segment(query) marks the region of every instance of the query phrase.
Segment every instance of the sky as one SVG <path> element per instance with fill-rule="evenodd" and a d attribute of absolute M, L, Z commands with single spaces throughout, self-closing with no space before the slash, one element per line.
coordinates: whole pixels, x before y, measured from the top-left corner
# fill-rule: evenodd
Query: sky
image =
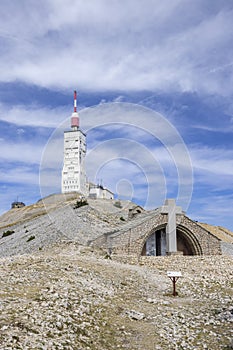
<path fill-rule="evenodd" d="M 0 5 L 0 159 L 0 213 L 9 210 L 13 201 L 18 200 L 28 205 L 47 195 L 60 192 L 63 151 L 63 131 L 69 129 L 70 117 L 73 111 L 73 89 L 78 91 L 78 106 L 81 128 L 87 135 L 86 171 L 89 180 L 103 185 L 115 193 L 118 198 L 132 200 L 148 209 L 152 209 L 162 205 L 166 198 L 174 198 L 193 220 L 223 226 L 233 231 L 232 209 L 233 205 L 233 98 L 233 3 L 228 0 L 146 0 L 142 1 L 136 0 L 97 0 L 93 1 L 47 0 L 36 1 L 30 0 L 1 0 Z"/>

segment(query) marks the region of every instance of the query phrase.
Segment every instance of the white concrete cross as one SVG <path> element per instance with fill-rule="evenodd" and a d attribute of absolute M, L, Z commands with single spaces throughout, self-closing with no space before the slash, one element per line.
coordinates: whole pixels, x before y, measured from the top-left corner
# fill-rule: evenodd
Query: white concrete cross
<path fill-rule="evenodd" d="M 164 204 L 165 205 L 161 207 L 161 213 L 164 214 L 168 214 L 168 222 L 166 228 L 166 245 L 167 253 L 173 253 L 177 252 L 177 245 L 176 224 L 176 214 L 182 214 L 182 208 L 178 206 L 176 206 L 175 199 L 166 199 Z"/>

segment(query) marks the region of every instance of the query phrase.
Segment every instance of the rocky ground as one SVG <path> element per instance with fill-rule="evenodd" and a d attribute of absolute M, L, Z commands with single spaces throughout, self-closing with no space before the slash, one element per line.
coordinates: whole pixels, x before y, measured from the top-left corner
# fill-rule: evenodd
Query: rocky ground
<path fill-rule="evenodd" d="M 111 349 L 154 349 L 233 349 L 233 280 L 232 257 L 223 256 L 201 257 L 142 257 L 139 262 L 131 260 L 131 264 L 105 258 L 104 252 L 91 250 L 73 243 L 65 242 L 47 250 L 40 251 L 36 254 L 7 257 L 0 259 L 1 286 L 0 291 L 0 350 L 18 349 L 31 350 L 68 349 L 104 350 Z M 183 276 L 177 283 L 178 296 L 172 297 L 172 284 L 167 275 L 168 270 L 181 271 Z"/>
<path fill-rule="evenodd" d="M 61 240 L 73 240 L 83 245 L 87 245 L 91 241 L 102 235 L 104 233 L 121 228 L 128 220 L 129 209 L 136 205 L 128 201 L 121 201 L 120 207 L 115 205 L 120 201 L 112 200 L 96 200 L 88 199 L 88 205 L 75 209 L 77 199 L 69 198 L 64 199 L 64 195 L 53 195 L 33 205 L 10 210 L 0 217 L 0 257 L 34 253 L 43 248 L 47 248 L 51 245 Z M 145 216 L 151 215 L 150 211 L 140 215 L 139 221 L 144 219 Z M 4 236 L 8 231 L 11 234 Z M 137 217 L 133 222 L 137 221 Z"/>

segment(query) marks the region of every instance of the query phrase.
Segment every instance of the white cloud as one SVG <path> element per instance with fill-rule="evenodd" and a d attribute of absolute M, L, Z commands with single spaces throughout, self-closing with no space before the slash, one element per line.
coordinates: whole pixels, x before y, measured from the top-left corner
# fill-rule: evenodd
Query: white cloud
<path fill-rule="evenodd" d="M 23 135 L 25 132 L 25 130 L 21 128 L 20 128 L 18 129 L 17 130 L 17 135 Z"/>
<path fill-rule="evenodd" d="M 232 230 L 232 211 L 233 199 L 232 195 L 223 194 L 225 195 L 217 194 L 213 195 L 213 194 L 206 191 L 204 195 L 194 199 L 192 204 L 192 208 L 190 208 L 189 216 L 194 220 L 198 220 L 199 222 L 203 222 L 211 224 L 218 226 L 223 226 Z"/>
<path fill-rule="evenodd" d="M 218 127 L 210 125 L 206 125 L 196 124 L 191 126 L 193 127 L 192 128 L 203 130 L 214 132 L 231 133 L 233 132 L 233 125 L 229 125 L 229 124 L 224 126 L 224 125 Z"/>
<path fill-rule="evenodd" d="M 20 166 L 14 165 L 12 168 L 7 170 L 7 172 L 3 170 L 0 171 L 0 175 L 1 181 L 5 183 L 6 184 L 21 184 L 25 186 L 26 187 L 29 185 L 37 185 L 39 184 L 38 177 L 38 169 L 34 169 L 29 166 L 23 165 L 25 166 Z"/>
<path fill-rule="evenodd" d="M 210 174 L 217 176 L 232 176 L 233 172 L 233 150 L 224 148 L 216 148 L 218 147 L 213 148 L 206 146 L 197 145 L 189 146 L 189 150 L 191 155 L 193 165 L 197 171 L 206 172 L 210 177 Z"/>
<path fill-rule="evenodd" d="M 43 145 L 35 144 L 32 142 L 17 143 L 7 142 L 1 143 L 1 148 L 0 161 L 4 163 L 7 162 L 17 162 L 35 164 L 40 164 L 41 154 L 42 156 Z"/>
<path fill-rule="evenodd" d="M 97 90 L 134 90 L 153 89 L 192 91 L 200 90 L 223 94 L 232 93 L 232 21 L 233 14 L 231 8 L 225 1 L 220 3 L 197 1 L 153 1 L 137 2 L 130 0 L 125 1 L 123 7 L 120 2 L 96 1 L 90 4 L 82 1 L 50 1 L 37 4 L 28 2 L 0 5 L 7 14 L 1 23 L 1 34 L 4 48 L 1 61 L 1 78 L 2 82 L 19 80 L 47 87 L 54 87 L 62 89 L 78 85 L 80 89 Z"/>
<path fill-rule="evenodd" d="M 66 116 L 68 117 L 70 113 L 67 107 L 56 107 L 58 108 L 41 107 L 33 105 L 26 105 L 8 106 L 0 103 L 0 120 L 5 121 L 9 123 L 13 123 L 20 126 L 45 127 L 56 127 L 63 121 Z M 22 133 L 23 128 L 19 128 L 18 132 Z"/>

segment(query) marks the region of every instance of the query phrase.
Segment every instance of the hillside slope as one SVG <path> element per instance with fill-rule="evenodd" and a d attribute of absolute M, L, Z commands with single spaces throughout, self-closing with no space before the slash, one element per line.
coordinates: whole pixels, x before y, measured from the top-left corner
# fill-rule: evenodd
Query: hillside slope
<path fill-rule="evenodd" d="M 126 201 L 104 200 L 98 200 L 88 199 L 88 204 L 79 208 L 75 208 L 76 200 L 80 201 L 80 195 L 52 195 L 32 205 L 16 209 L 12 209 L 0 217 L 0 237 L 5 236 L 0 239 L 0 256 L 6 256 L 18 254 L 31 253 L 48 247 L 55 242 L 66 240 L 72 240 L 80 244 L 85 245 L 104 233 L 115 230 L 127 223 L 129 210 L 136 206 L 132 202 Z"/>

